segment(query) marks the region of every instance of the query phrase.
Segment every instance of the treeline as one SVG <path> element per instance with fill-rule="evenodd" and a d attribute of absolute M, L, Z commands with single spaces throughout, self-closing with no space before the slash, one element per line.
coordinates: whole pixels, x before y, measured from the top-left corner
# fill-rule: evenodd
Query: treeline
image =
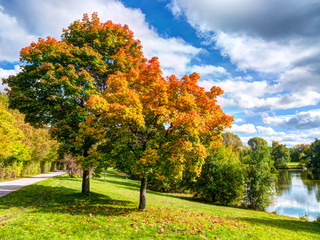
<path fill-rule="evenodd" d="M 276 180 L 276 170 L 274 166 L 274 153 L 276 151 L 269 147 L 264 139 L 255 137 L 248 141 L 248 146 L 244 146 L 239 137 L 231 133 L 227 132 L 223 134 L 223 142 L 222 146 L 208 149 L 209 155 L 206 159 L 199 177 L 194 180 L 188 179 L 188 175 L 185 175 L 182 181 L 175 181 L 172 179 L 167 179 L 163 181 L 156 179 L 151 179 L 150 184 L 151 189 L 163 191 L 191 191 L 197 197 L 207 201 L 224 205 L 230 204 L 235 205 L 240 205 L 254 209 L 263 210 L 270 202 Z M 277 147 L 275 143 L 274 149 Z"/>
<path fill-rule="evenodd" d="M 293 162 L 299 162 L 300 167 L 305 167 L 313 171 L 320 171 L 320 141 L 319 139 L 315 139 L 314 143 L 308 144 L 300 144 L 290 148 L 290 154 L 292 163 Z"/>
<path fill-rule="evenodd" d="M 58 157 L 58 143 L 50 137 L 49 130 L 42 128 L 38 129 L 33 127 L 29 124 L 24 122 L 24 115 L 19 112 L 20 111 L 8 109 L 8 96 L 0 92 L 0 180 L 10 179 L 26 175 L 41 173 L 46 172 L 55 168 L 55 164 Z"/>
<path fill-rule="evenodd" d="M 275 141 L 272 142 L 272 146 L 268 146 L 267 141 L 261 138 L 255 137 L 250 139 L 245 146 L 238 136 L 231 133 L 227 132 L 223 134 L 223 143 L 220 147 L 208 149 L 209 155 L 206 159 L 199 177 L 192 182 L 186 175 L 182 181 L 175 181 L 167 178 L 164 182 L 157 179 L 152 179 L 150 183 L 150 188 L 161 191 L 189 191 L 193 192 L 195 196 L 204 200 L 225 205 L 230 204 L 237 205 L 241 205 L 249 208 L 262 210 L 269 205 L 272 200 L 273 192 L 277 177 L 277 169 L 286 168 L 288 162 L 299 162 L 300 167 L 303 167 L 313 171 L 319 171 L 320 167 L 320 140 L 316 139 L 312 144 L 306 145 L 299 145 L 289 148 L 285 145 Z"/>

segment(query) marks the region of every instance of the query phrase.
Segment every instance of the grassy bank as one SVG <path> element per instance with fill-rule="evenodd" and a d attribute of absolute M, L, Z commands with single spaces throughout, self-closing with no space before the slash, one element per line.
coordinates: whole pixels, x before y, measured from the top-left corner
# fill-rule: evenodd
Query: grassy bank
<path fill-rule="evenodd" d="M 286 169 L 301 169 L 302 168 L 299 164 L 299 162 L 290 162 L 286 164 Z"/>
<path fill-rule="evenodd" d="M 86 197 L 80 195 L 81 179 L 72 179 L 64 175 L 53 178 L 24 188 L 0 199 L 0 239 L 7 239 L 156 239 L 241 239 L 320 239 L 320 224 L 308 222 L 297 219 L 260 212 L 229 207 L 225 207 L 191 201 L 189 196 L 166 194 L 148 191 L 147 196 L 148 211 L 141 211 L 137 210 L 139 191 L 139 182 L 127 179 L 123 176 L 118 175 L 116 171 L 108 171 L 107 184 L 100 180 L 91 180 L 91 187 L 92 193 Z"/>

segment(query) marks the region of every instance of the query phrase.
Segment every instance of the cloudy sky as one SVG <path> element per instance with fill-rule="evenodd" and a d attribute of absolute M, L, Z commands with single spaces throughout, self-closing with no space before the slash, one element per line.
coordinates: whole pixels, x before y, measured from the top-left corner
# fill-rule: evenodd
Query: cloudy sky
<path fill-rule="evenodd" d="M 158 56 L 165 76 L 172 74 L 180 76 L 194 72 L 200 73 L 202 77 L 199 84 L 207 89 L 214 85 L 220 86 L 226 93 L 218 100 L 225 112 L 236 117 L 231 131 L 240 136 L 245 143 L 252 136 L 264 137 L 270 144 L 274 139 L 289 146 L 301 143 L 309 143 L 320 137 L 320 0 L 196 0 L 139 0 L 89 0 L 0 0 L 0 79 L 19 72 L 19 50 L 41 37 L 51 36 L 59 39 L 63 29 L 76 19 L 81 19 L 84 13 L 98 12 L 100 19 L 104 21 L 111 20 L 116 23 L 126 24 L 135 32 L 135 37 L 142 41 L 145 57 Z M 6 86 L 0 85 L 0 92 Z"/>

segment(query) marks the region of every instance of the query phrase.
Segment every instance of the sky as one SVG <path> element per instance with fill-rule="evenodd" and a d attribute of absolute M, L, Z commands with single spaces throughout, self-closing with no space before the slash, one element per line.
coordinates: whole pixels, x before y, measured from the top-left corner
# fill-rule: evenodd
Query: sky
<path fill-rule="evenodd" d="M 239 135 L 244 143 L 255 136 L 264 138 L 270 144 L 275 140 L 290 147 L 299 144 L 309 144 L 320 136 L 320 0 L 196 0 L 139 0 L 23 0 L 0 0 L 0 79 L 19 72 L 19 51 L 33 41 L 49 36 L 60 39 L 63 28 L 67 28 L 74 20 L 82 19 L 83 14 L 97 12 L 101 21 L 111 20 L 115 23 L 127 24 L 134 33 L 135 38 L 141 40 L 145 57 L 150 58 L 154 56 L 158 57 L 165 77 L 174 74 L 179 77 L 193 72 L 197 72 L 202 76 L 198 84 L 208 90 L 215 85 L 221 87 L 224 91 L 218 102 L 227 114 L 234 116 L 233 127 L 229 131 Z M 6 87 L 0 83 L 0 92 Z"/>

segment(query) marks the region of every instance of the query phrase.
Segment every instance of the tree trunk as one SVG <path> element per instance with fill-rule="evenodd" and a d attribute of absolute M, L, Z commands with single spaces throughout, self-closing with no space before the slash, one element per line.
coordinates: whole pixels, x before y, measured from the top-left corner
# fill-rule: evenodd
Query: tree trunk
<path fill-rule="evenodd" d="M 51 162 L 51 166 L 50 170 L 51 172 L 55 171 L 56 166 L 56 162 L 54 161 L 55 162 Z"/>
<path fill-rule="evenodd" d="M 90 177 L 89 179 L 90 171 L 88 170 L 83 170 L 83 174 L 82 187 L 82 193 L 85 194 L 89 194 L 90 190 Z"/>
<path fill-rule="evenodd" d="M 83 173 L 82 186 L 82 193 L 85 194 L 89 194 L 90 192 L 90 170 L 86 169 L 83 169 Z M 85 150 L 83 154 L 83 156 L 85 159 L 88 155 L 88 151 Z"/>
<path fill-rule="evenodd" d="M 139 209 L 144 210 L 146 209 L 146 195 L 147 181 L 147 177 L 146 179 L 145 177 L 141 179 L 140 196 L 140 198 Z"/>
<path fill-rule="evenodd" d="M 41 173 L 45 173 L 45 163 L 46 162 L 42 161 L 40 163 L 40 169 Z"/>

